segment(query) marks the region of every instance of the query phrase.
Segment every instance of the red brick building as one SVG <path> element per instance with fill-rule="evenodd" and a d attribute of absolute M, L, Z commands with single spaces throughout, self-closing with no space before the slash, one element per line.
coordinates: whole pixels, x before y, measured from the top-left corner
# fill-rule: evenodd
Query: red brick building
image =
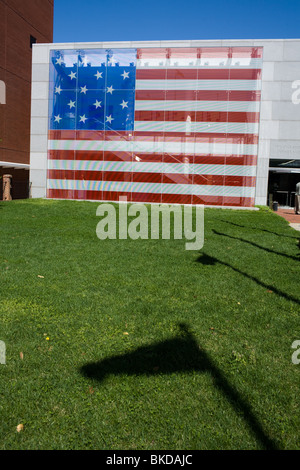
<path fill-rule="evenodd" d="M 1 86 L 0 107 L 0 176 L 7 173 L 13 175 L 13 185 L 12 192 L 13 198 L 22 198 L 28 196 L 30 146 L 30 123 L 31 89 L 32 43 L 49 43 L 53 41 L 53 16 L 54 0 L 0 0 L 0 82 Z M 2 196 L 2 183 L 0 183 L 0 196 Z M 5 89 L 5 102 L 2 98 Z"/>

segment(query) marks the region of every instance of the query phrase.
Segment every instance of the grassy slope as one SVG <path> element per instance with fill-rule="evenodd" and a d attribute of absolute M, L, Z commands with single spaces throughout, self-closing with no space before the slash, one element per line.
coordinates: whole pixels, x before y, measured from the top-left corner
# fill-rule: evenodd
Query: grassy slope
<path fill-rule="evenodd" d="M 251 449 L 268 447 L 299 448 L 299 367 L 291 363 L 291 343 L 300 337 L 299 310 L 299 233 L 291 229 L 283 219 L 267 211 L 258 212 L 205 209 L 205 243 L 201 253 L 184 250 L 184 241 L 98 240 L 95 232 L 97 203 L 33 200 L 2 203 L 0 207 L 0 296 L 0 339 L 7 344 L 7 365 L 0 365 L 0 449 L 69 449 L 74 448 L 127 449 Z M 178 325 L 184 322 L 191 333 L 184 336 Z M 16 425 L 24 423 L 24 432 L 16 433 Z M 101 368 L 86 365 L 104 360 Z M 99 377 L 104 367 L 106 377 Z M 87 367 L 88 374 L 84 375 L 82 367 Z M 121 358 L 107 359 L 122 354 Z"/>

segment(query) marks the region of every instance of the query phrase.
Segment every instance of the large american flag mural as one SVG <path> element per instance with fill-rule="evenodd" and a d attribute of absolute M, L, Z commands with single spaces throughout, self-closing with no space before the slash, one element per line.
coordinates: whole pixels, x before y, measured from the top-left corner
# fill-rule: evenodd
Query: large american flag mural
<path fill-rule="evenodd" d="M 47 197 L 52 198 L 118 201 L 120 196 L 126 196 L 129 202 L 197 204 L 250 207 L 254 205 L 261 88 L 262 48 L 252 47 L 175 48 L 52 50 L 50 58 L 50 78 Z"/>

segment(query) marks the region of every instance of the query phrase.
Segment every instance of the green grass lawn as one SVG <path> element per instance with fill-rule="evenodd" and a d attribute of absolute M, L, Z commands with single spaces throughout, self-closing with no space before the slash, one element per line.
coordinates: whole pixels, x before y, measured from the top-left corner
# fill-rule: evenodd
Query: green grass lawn
<path fill-rule="evenodd" d="M 290 228 L 287 222 L 269 210 L 249 211 L 205 209 L 205 243 L 200 252 L 185 251 L 185 240 L 99 240 L 96 235 L 98 202 L 28 200 L 0 203 L 0 339 L 7 344 L 6 365 L 0 365 L 0 449 L 145 449 L 149 450 L 244 449 L 300 449 L 300 366 L 292 363 L 292 342 L 300 338 L 299 233 Z M 24 431 L 16 432 L 18 424 L 24 424 Z"/>

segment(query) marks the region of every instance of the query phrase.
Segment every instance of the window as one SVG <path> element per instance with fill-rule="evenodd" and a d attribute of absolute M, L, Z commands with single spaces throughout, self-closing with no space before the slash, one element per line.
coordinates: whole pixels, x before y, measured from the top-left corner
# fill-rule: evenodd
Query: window
<path fill-rule="evenodd" d="M 32 50 L 32 45 L 36 43 L 37 42 L 36 38 L 31 35 L 30 36 L 30 47 Z"/>

